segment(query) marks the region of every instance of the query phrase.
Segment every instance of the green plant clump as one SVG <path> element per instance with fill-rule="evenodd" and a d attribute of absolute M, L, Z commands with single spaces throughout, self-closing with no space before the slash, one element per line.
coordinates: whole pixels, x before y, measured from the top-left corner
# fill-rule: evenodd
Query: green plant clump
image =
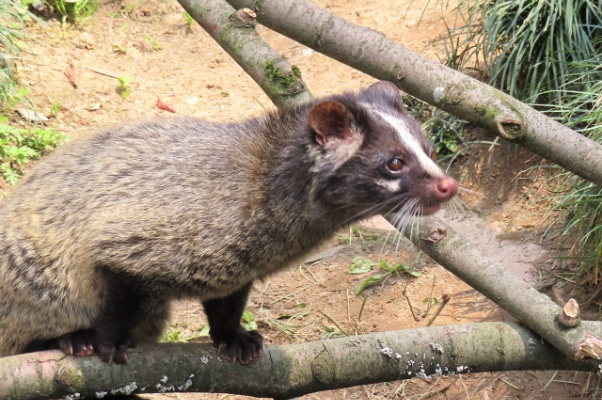
<path fill-rule="evenodd" d="M 458 29 L 450 30 L 446 43 L 448 51 L 448 65 L 458 69 L 466 68 L 469 63 L 475 63 L 477 70 L 485 68 L 483 75 L 488 76 L 491 83 L 512 96 L 531 103 L 543 102 L 560 104 L 567 93 L 566 80 L 570 69 L 579 69 L 580 63 L 590 59 L 593 54 L 602 54 L 602 42 L 593 40 L 602 36 L 602 13 L 599 2 L 590 0 L 554 0 L 544 1 L 522 0 L 500 0 L 493 2 L 478 0 L 462 0 L 458 10 L 459 14 L 466 15 L 466 25 Z"/>
<path fill-rule="evenodd" d="M 25 95 L 18 89 L 16 79 L 14 75 L 14 68 L 15 62 L 23 52 L 26 41 L 25 21 L 33 17 L 18 0 L 0 0 L 0 108 L 4 108 L 13 106 L 15 102 Z"/>
<path fill-rule="evenodd" d="M 404 100 L 409 112 L 423 123 L 423 128 L 428 138 L 435 146 L 435 150 L 441 161 L 454 157 L 458 153 L 463 142 L 463 134 L 466 122 L 456 117 L 434 107 L 425 102 L 406 94 Z"/>
<path fill-rule="evenodd" d="M 461 0 L 457 15 L 464 19 L 464 27 L 449 30 L 446 40 L 447 64 L 454 68 L 478 74 L 496 87 L 525 102 L 532 104 L 567 125 L 602 144 L 602 11 L 599 1 L 585 0 L 500 0 L 493 2 L 481 0 Z M 564 189 L 550 202 L 552 211 L 562 211 L 565 221 L 561 237 L 571 250 L 571 258 L 580 263 L 578 284 L 599 286 L 602 276 L 602 189 L 567 172 L 560 174 Z"/>
<path fill-rule="evenodd" d="M 401 263 L 393 265 L 389 265 L 385 260 L 381 260 L 379 263 L 373 262 L 371 260 L 364 257 L 355 257 L 350 264 L 349 273 L 352 274 L 361 274 L 368 273 L 374 266 L 378 266 L 383 273 L 377 273 L 362 281 L 358 287 L 354 292 L 356 296 L 360 295 L 365 289 L 380 282 L 382 282 L 390 276 L 395 275 L 407 274 L 415 278 L 421 275 L 420 273 L 412 268 Z"/>
<path fill-rule="evenodd" d="M 573 259 L 579 262 L 580 267 L 577 272 L 581 275 L 580 283 L 591 284 L 598 287 L 602 279 L 602 188 L 567 172 L 560 175 L 564 185 L 565 190 L 559 194 L 559 201 L 553 206 L 553 210 L 562 211 L 565 217 L 562 233 L 562 238 L 569 243 Z M 549 110 L 560 117 L 564 123 L 602 145 L 602 55 L 596 55 L 589 61 L 589 69 L 587 73 L 582 73 L 587 63 L 582 63 L 577 66 L 571 65 L 569 72 L 570 81 L 564 88 L 565 95 L 563 104 Z"/>
<path fill-rule="evenodd" d="M 78 22 L 94 13 L 98 6 L 97 0 L 50 0 L 55 10 L 56 10 L 63 16 L 63 23 L 65 23 L 68 19 L 75 22 Z"/>
<path fill-rule="evenodd" d="M 0 172 L 3 179 L 9 184 L 14 185 L 17 181 L 22 172 L 20 167 L 31 160 L 39 157 L 67 140 L 65 135 L 56 131 L 51 128 L 33 128 L 31 129 L 19 128 L 9 125 L 6 117 L 0 117 Z"/>

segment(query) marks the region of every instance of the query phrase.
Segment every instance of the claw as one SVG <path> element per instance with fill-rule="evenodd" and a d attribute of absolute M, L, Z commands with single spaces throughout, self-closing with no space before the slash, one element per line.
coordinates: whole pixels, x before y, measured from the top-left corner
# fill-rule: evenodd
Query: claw
<path fill-rule="evenodd" d="M 226 360 L 230 362 L 238 361 L 241 365 L 247 365 L 260 355 L 262 350 L 263 338 L 257 331 L 246 331 L 244 328 L 240 327 L 236 332 L 222 335 L 218 335 L 214 339 L 214 345 L 217 349 L 218 353 L 223 355 Z"/>

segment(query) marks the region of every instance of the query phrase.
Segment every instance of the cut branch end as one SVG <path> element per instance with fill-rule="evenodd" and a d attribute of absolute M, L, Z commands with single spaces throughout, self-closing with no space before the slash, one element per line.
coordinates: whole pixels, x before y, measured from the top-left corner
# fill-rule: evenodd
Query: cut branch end
<path fill-rule="evenodd" d="M 575 299 L 571 298 L 564 306 L 560 313 L 558 315 L 558 321 L 561 326 L 568 328 L 573 328 L 579 325 L 580 321 L 580 312 L 579 305 Z"/>
<path fill-rule="evenodd" d="M 598 360 L 602 359 L 602 340 L 598 337 L 591 334 L 587 334 L 584 340 L 578 344 L 578 346 L 574 356 L 575 360 L 582 360 L 586 358 L 589 358 Z"/>

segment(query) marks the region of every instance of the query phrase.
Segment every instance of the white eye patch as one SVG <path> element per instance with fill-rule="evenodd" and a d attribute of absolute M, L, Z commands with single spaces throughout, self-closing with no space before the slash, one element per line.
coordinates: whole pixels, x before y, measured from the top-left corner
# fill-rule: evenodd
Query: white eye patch
<path fill-rule="evenodd" d="M 422 168 L 434 177 L 444 177 L 445 175 L 438 165 L 425 153 L 419 141 L 410 131 L 406 123 L 402 120 L 380 110 L 374 110 L 376 114 L 380 117 L 396 131 L 401 142 L 408 151 L 411 154 L 416 157 Z"/>
<path fill-rule="evenodd" d="M 380 179 L 375 182 L 379 186 L 383 187 L 391 192 L 397 192 L 401 190 L 401 182 L 398 180 L 390 180 Z"/>

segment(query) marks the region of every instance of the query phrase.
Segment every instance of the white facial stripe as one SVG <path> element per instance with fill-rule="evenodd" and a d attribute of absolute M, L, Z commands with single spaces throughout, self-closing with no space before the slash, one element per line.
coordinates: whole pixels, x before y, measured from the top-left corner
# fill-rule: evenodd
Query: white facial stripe
<path fill-rule="evenodd" d="M 390 180 L 380 179 L 375 181 L 377 185 L 378 185 L 385 188 L 391 192 L 396 192 L 400 191 L 401 187 L 401 182 L 398 180 Z"/>
<path fill-rule="evenodd" d="M 420 143 L 409 130 L 404 121 L 377 109 L 376 113 L 384 120 L 395 129 L 402 143 L 406 146 L 407 150 L 417 158 L 422 168 L 435 177 L 443 177 L 444 174 L 437 164 L 425 153 Z"/>

